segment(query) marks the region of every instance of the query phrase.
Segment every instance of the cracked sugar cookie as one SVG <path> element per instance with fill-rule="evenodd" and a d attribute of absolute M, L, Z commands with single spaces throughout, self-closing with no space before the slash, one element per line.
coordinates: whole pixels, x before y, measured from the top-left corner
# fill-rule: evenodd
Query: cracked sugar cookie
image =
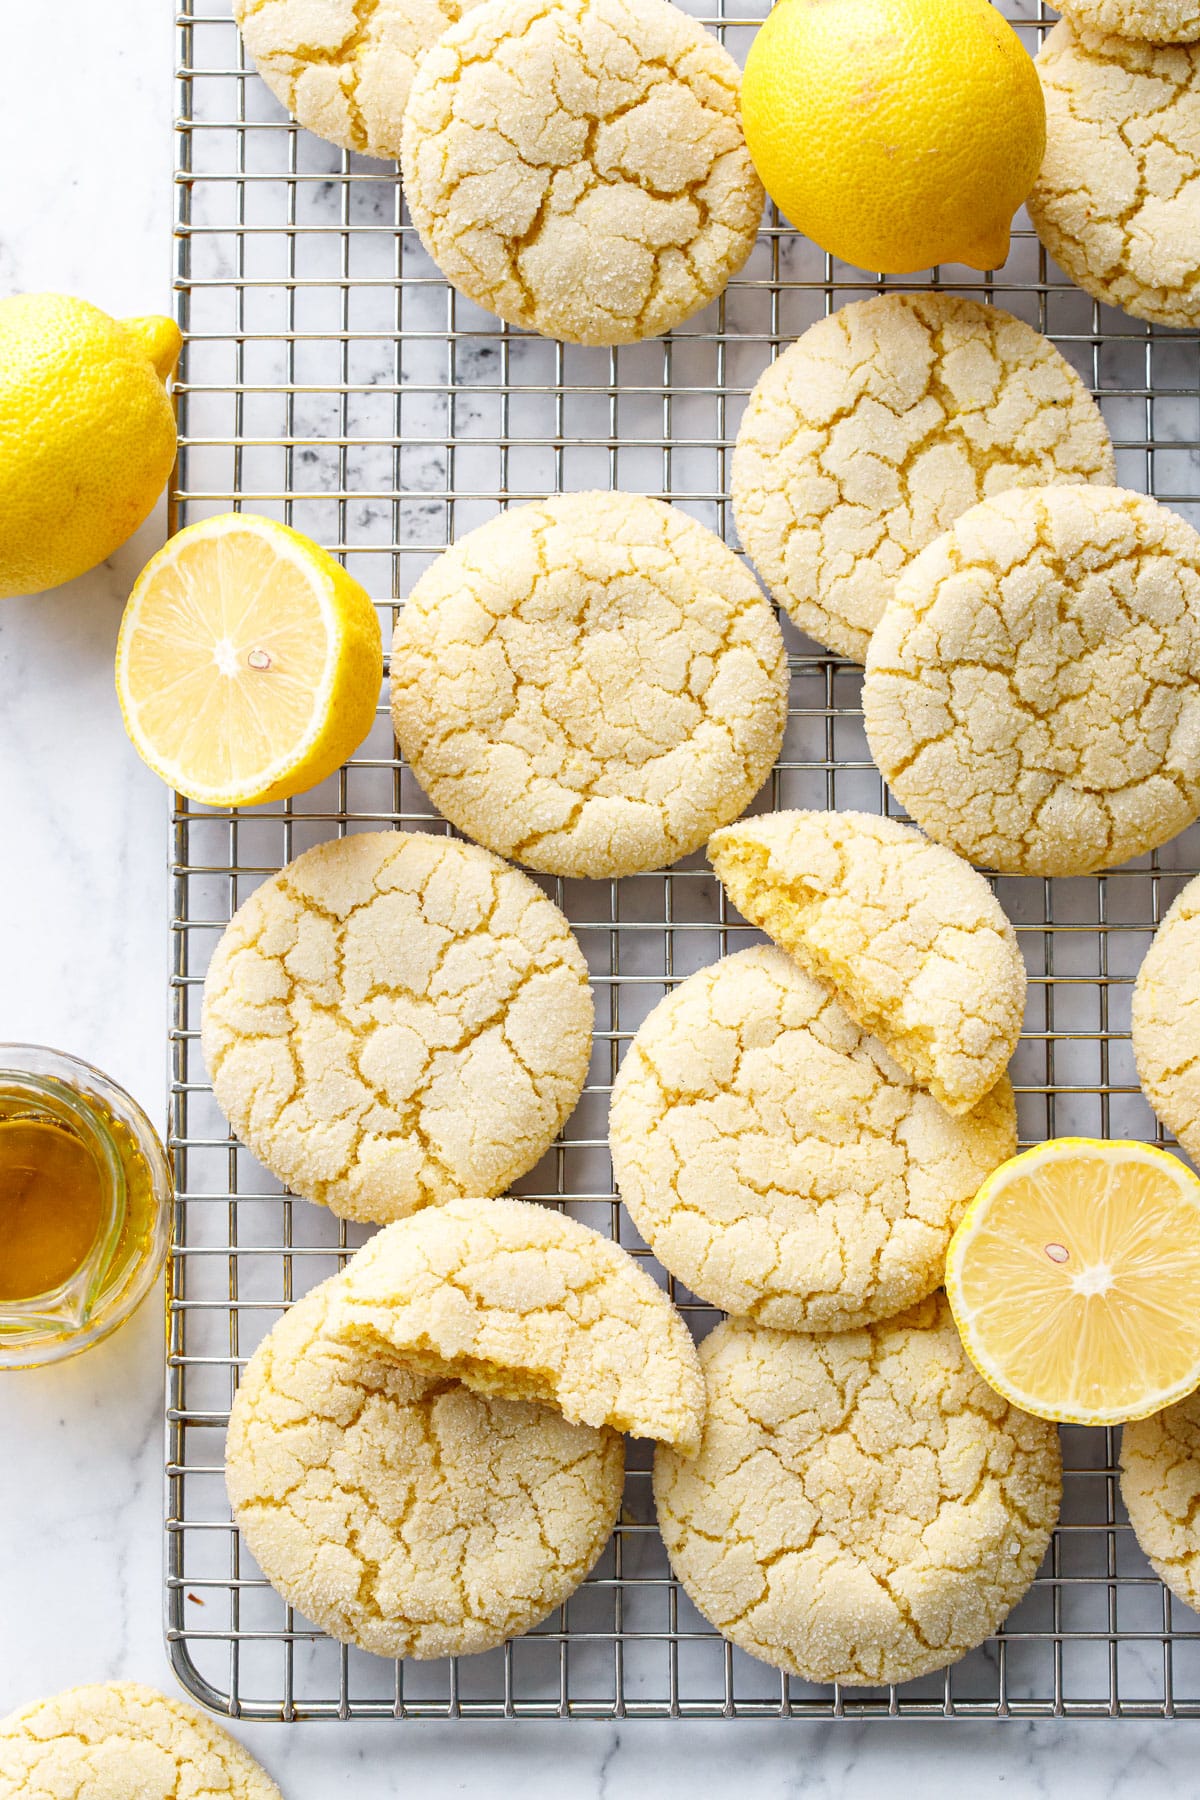
<path fill-rule="evenodd" d="M 1137 318 L 1184 328 L 1200 324 L 1200 146 L 1194 123 L 1200 100 L 1200 43 L 1162 47 L 1074 29 L 1065 19 L 1050 32 L 1036 61 L 1046 103 L 1048 149 L 1026 207 L 1047 252 L 1086 293 Z"/>
<path fill-rule="evenodd" d="M 491 0 L 450 29 L 423 63 L 412 87 L 403 125 L 402 162 L 406 197 L 422 242 L 450 283 L 508 322 L 569 342 L 610 346 L 656 336 L 690 316 L 719 294 L 751 252 L 765 198 L 741 133 L 738 66 L 711 34 L 668 0 Z"/>
<path fill-rule="evenodd" d="M 968 1112 L 1001 1078 L 1017 1044 L 1025 1010 L 1026 973 L 1014 930 L 985 879 L 956 855 L 895 820 L 862 813 L 794 811 L 747 818 L 713 835 L 708 856 L 735 907 L 817 978 L 833 987 L 840 1003 L 860 1027 L 876 1035 L 906 1072 L 953 1114 Z"/>
<path fill-rule="evenodd" d="M 269 1170 L 294 1191 L 345 1218 L 383 1222 L 466 1193 L 498 1193 L 537 1162 L 574 1108 L 587 1075 L 593 1011 L 585 961 L 562 913 L 527 877 L 475 846 L 432 835 L 386 831 L 332 840 L 306 852 L 257 889 L 234 915 L 216 948 L 205 983 L 201 1043 L 216 1099 L 238 1136 Z"/>
<path fill-rule="evenodd" d="M 373 1358 L 336 1341 L 325 1327 L 342 1276 L 334 1276 L 294 1305 L 259 1346 L 241 1378 L 230 1417 L 225 1480 L 235 1517 L 251 1554 L 280 1595 L 331 1636 L 382 1656 L 428 1658 L 485 1651 L 532 1627 L 569 1596 L 592 1568 L 616 1522 L 623 1486 L 623 1444 L 617 1431 L 570 1423 L 551 1406 L 478 1394 L 447 1374 L 434 1376 Z"/>
<path fill-rule="evenodd" d="M 665 1446 L 655 1452 L 654 1489 L 659 1525 L 675 1573 L 700 1612 L 745 1652 L 810 1681 L 870 1685 L 910 1680 L 957 1660 L 987 1639 L 1026 1591 L 1049 1544 L 1061 1499 L 1061 1462 L 1056 1428 L 1010 1407 L 981 1380 L 964 1354 L 943 1296 L 899 1318 L 829 1339 L 787 1335 L 734 1319 L 718 1327 L 700 1347 L 708 1397 L 704 1440 L 698 1457 L 687 1463 Z"/>
<path fill-rule="evenodd" d="M 1121 1446 L 1121 1495 L 1138 1542 L 1157 1575 L 1176 1596 L 1194 1610 L 1200 1610 L 1200 1536 L 1196 1522 L 1200 1504 L 1200 1394 L 1194 1394 L 1161 1412 L 1123 1426 Z"/>
<path fill-rule="evenodd" d="M 234 18 L 263 81 L 300 125 L 341 148 L 391 160 L 400 156 L 402 117 L 415 72 L 426 51 L 479 0 L 233 0 Z"/>
<path fill-rule="evenodd" d="M 74 1687 L 46 1700 L 22 1707 L 0 1722 L 0 1793 L 26 1800 L 192 1800 L 282 1800 L 278 1789 L 257 1762 L 224 1730 L 209 1719 L 146 1686 L 128 1681 Z"/>
<path fill-rule="evenodd" d="M 331 1305 L 329 1332 L 359 1351 L 398 1359 L 435 1377 L 450 1371 L 476 1392 L 550 1403 L 571 1421 L 675 1443 L 687 1454 L 699 1444 L 704 1390 L 691 1334 L 665 1293 L 622 1247 L 568 1216 L 526 1201 L 463 1199 L 392 1226 L 372 1239 L 351 1261 Z"/>
<path fill-rule="evenodd" d="M 1155 1113 L 1172 1132 L 1193 1162 L 1200 1160 L 1200 881 L 1197 877 L 1184 888 L 1160 924 L 1139 971 L 1132 999 L 1132 1042 L 1140 1083 Z"/>
<path fill-rule="evenodd" d="M 707 1303 L 787 1331 L 842 1332 L 899 1312 L 939 1286 L 952 1230 L 982 1181 L 1016 1146 L 1016 1101 L 1005 1077 L 970 1114 L 956 1119 L 900 1069 L 880 1044 L 856 1025 L 828 990 L 774 946 L 740 952 L 689 977 L 657 1006 L 635 1035 L 613 1086 L 609 1141 L 617 1186 L 636 1225 L 662 1264 Z"/>
<path fill-rule="evenodd" d="M 1154 849 L 1192 823 L 1200 809 L 1200 539 L 1183 520 L 1146 496 L 1118 489 L 1051 487 L 1008 492 L 972 509 L 904 571 L 870 645 L 862 694 L 870 752 L 899 800 L 928 834 L 971 860 L 1008 873 L 1084 875 Z"/>
<path fill-rule="evenodd" d="M 497 515 L 444 552 L 417 582 L 397 625 L 390 666 L 393 719 L 398 743 L 433 802 L 463 831 L 496 852 L 546 873 L 604 879 L 664 867 L 701 846 L 714 828 L 738 816 L 765 781 L 782 744 L 788 697 L 787 659 L 778 622 L 750 573 L 715 534 L 677 508 L 637 494 L 596 492 L 558 496 Z"/>
<path fill-rule="evenodd" d="M 1195 0 L 1061 0 L 1056 8 L 1078 28 L 1129 40 L 1141 40 L 1156 45 L 1190 43 L 1200 38 L 1200 4 Z"/>
<path fill-rule="evenodd" d="M 1117 477 L 1111 441 L 1098 407 L 1072 368 L 1044 336 L 1001 309 L 940 293 L 885 295 L 844 307 L 813 325 L 760 375 L 741 422 L 732 463 L 732 498 L 741 541 L 776 599 L 804 632 L 860 663 L 898 573 L 912 557 L 976 501 L 1009 488 L 1063 481 L 1113 483 Z"/>

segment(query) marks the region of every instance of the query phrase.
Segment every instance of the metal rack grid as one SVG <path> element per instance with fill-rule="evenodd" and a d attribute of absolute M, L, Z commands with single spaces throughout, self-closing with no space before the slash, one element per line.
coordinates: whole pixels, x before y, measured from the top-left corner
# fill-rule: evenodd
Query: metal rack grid
<path fill-rule="evenodd" d="M 674 1585 L 654 1523 L 646 1446 L 633 1444 L 623 1519 L 592 1578 L 544 1627 L 498 1652 L 455 1662 L 395 1665 L 334 1645 L 278 1600 L 238 1543 L 221 1482 L 224 1427 L 239 1368 L 287 1303 L 336 1268 L 365 1234 L 284 1193 L 229 1136 L 207 1087 L 196 1027 L 209 951 L 237 903 L 293 855 L 335 833 L 392 826 L 446 830 L 396 756 L 383 706 L 371 736 L 346 770 L 293 803 L 222 815 L 175 800 L 171 1140 L 179 1183 L 170 1267 L 166 1577 L 169 1654 L 185 1686 L 204 1704 L 239 1718 L 888 1717 L 1200 1716 L 1200 1629 L 1148 1571 L 1119 1508 L 1115 1432 L 1066 1429 L 1064 1515 L 1037 1582 L 996 1639 L 947 1673 L 896 1689 L 839 1691 L 788 1679 L 722 1643 Z M 770 216 L 750 261 L 721 299 L 668 338 L 613 351 L 579 349 L 514 333 L 448 289 L 417 243 L 392 168 L 342 154 L 290 124 L 244 61 L 225 0 L 183 0 L 178 22 L 177 300 L 186 346 L 177 384 L 181 442 L 173 525 L 237 506 L 288 519 L 340 555 L 378 601 L 387 636 L 397 603 L 437 551 L 507 502 L 600 484 L 666 496 L 733 539 L 727 466 L 746 393 L 771 356 L 825 311 L 888 286 L 833 262 Z M 1023 1142 L 1075 1131 L 1154 1138 L 1157 1126 L 1138 1091 L 1127 1037 L 1131 983 L 1156 922 L 1200 861 L 1198 829 L 1149 858 L 1096 880 L 999 880 L 1030 970 L 1028 1026 L 1014 1064 Z M 633 1029 L 670 983 L 752 939 L 698 856 L 670 872 L 608 883 L 544 882 L 571 919 L 592 969 L 598 1025 L 589 1087 L 560 1141 L 519 1190 L 562 1206 L 646 1255 L 612 1193 L 605 1138 L 608 1087 Z M 1000 276 L 947 271 L 947 286 L 1001 303 L 1048 332 L 1102 399 L 1126 484 L 1155 493 L 1200 524 L 1200 337 L 1152 330 L 1093 304 L 1052 268 L 1026 228 Z M 888 797 L 867 753 L 858 707 L 859 672 L 789 632 L 793 684 L 787 741 L 763 804 L 884 808 Z M 730 0 L 705 20 L 741 58 L 760 14 L 758 0 Z M 1036 0 L 1003 4 L 1031 45 L 1054 16 Z M 675 1293 L 698 1331 L 715 1315 Z"/>

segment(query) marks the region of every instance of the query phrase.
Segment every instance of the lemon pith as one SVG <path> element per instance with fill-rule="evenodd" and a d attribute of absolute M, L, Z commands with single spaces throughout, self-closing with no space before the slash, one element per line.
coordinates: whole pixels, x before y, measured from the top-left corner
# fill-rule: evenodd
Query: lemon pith
<path fill-rule="evenodd" d="M 80 575 L 104 561 L 145 521 L 162 491 L 175 459 L 176 431 L 172 405 L 165 387 L 182 345 L 178 327 L 165 316 L 118 321 L 85 301 L 58 294 L 23 294 L 0 300 L 0 573 L 0 598 L 43 591 Z"/>
<path fill-rule="evenodd" d="M 768 193 L 791 223 L 829 253 L 860 268 L 898 274 L 952 261 L 984 270 L 1000 267 L 1007 255 L 1012 218 L 1034 184 L 1045 147 L 1045 107 L 1031 58 L 1006 19 L 985 0 L 780 0 L 756 35 L 747 59 L 741 94 L 743 126 L 751 157 Z"/>
<path fill-rule="evenodd" d="M 382 680 L 382 644 L 378 618 L 369 597 L 337 561 L 312 541 L 275 520 L 229 513 L 184 528 L 149 562 L 134 587 L 120 627 L 115 677 L 126 728 L 142 759 L 163 779 L 193 800 L 216 806 L 252 805 L 289 797 L 326 778 L 356 749 L 372 726 Z"/>
<path fill-rule="evenodd" d="M 947 1258 L 946 1289 L 965 1348 L 983 1377 L 1009 1401 L 1040 1417 L 1071 1423 L 1112 1424 L 1149 1415 L 1200 1386 L 1200 1181 L 1179 1159 L 1144 1143 L 1066 1138 L 1048 1141 L 1001 1166 L 984 1182 L 953 1236 Z"/>

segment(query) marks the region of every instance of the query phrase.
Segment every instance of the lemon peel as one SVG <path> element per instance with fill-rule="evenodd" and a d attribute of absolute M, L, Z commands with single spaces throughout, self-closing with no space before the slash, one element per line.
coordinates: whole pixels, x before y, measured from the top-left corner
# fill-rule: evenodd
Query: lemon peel
<path fill-rule="evenodd" d="M 949 261 L 984 270 L 1000 268 L 1008 253 L 1011 220 L 1035 181 L 1045 142 L 1044 106 L 1030 58 L 1001 12 L 986 0 L 788 0 L 771 11 L 751 45 L 742 84 L 742 119 L 753 160 L 768 192 L 793 226 L 834 256 L 863 269 L 900 274 Z"/>
<path fill-rule="evenodd" d="M 39 293 L 0 298 L 0 530 L 0 598 L 40 592 L 77 577 L 105 560 L 145 521 L 163 489 L 175 459 L 177 427 L 166 386 L 183 342 L 177 326 L 165 316 L 118 321 L 87 302 L 61 294 Z"/>

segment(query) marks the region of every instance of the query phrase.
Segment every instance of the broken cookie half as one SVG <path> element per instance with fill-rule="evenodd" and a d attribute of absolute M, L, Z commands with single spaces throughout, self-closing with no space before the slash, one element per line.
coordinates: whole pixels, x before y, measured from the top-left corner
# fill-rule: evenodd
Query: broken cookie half
<path fill-rule="evenodd" d="M 1024 1012 L 1026 973 L 1014 931 L 985 878 L 960 857 L 897 820 L 854 812 L 793 811 L 748 818 L 715 833 L 708 843 L 708 857 L 734 905 L 814 977 L 831 987 L 850 1018 L 881 1041 L 901 1068 L 955 1116 L 967 1114 L 1000 1080 L 1018 1042 Z"/>
<path fill-rule="evenodd" d="M 702 1428 L 703 1382 L 693 1341 L 669 1300 L 623 1250 L 584 1226 L 528 1202 L 465 1199 L 438 1210 L 437 1232 L 418 1215 L 384 1231 L 335 1276 L 294 1304 L 258 1347 L 240 1381 L 228 1432 L 225 1482 L 247 1549 L 284 1600 L 339 1640 L 383 1656 L 427 1658 L 486 1651 L 531 1628 L 574 1593 L 603 1551 L 619 1514 L 624 1476 L 621 1430 L 660 1437 L 688 1455 L 697 1448 Z"/>

